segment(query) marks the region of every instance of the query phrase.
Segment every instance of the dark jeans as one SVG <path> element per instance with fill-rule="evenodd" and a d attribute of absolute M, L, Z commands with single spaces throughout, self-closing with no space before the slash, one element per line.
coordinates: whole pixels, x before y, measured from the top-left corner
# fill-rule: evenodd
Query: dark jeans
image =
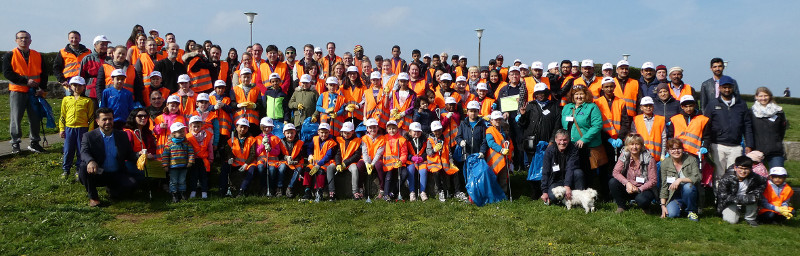
<path fill-rule="evenodd" d="M 643 209 L 648 209 L 652 203 L 652 200 L 656 197 L 652 190 L 647 190 L 634 194 L 629 194 L 626 190 L 625 185 L 620 182 L 617 179 L 613 178 L 608 182 L 610 192 L 615 202 L 619 208 L 627 208 L 626 204 L 629 200 L 634 199 L 639 207 Z"/>
<path fill-rule="evenodd" d="M 110 198 L 117 198 L 132 191 L 136 186 L 136 180 L 128 175 L 124 169 L 119 170 L 115 172 L 105 172 L 101 174 L 89 174 L 87 171 L 86 166 L 82 166 L 79 171 L 79 179 L 84 186 L 88 194 L 89 199 L 99 200 L 99 196 L 97 191 L 97 187 L 107 187 Z"/>
<path fill-rule="evenodd" d="M 187 191 L 196 191 L 198 182 L 200 183 L 199 186 L 202 192 L 208 192 L 208 176 L 209 176 L 204 164 L 202 163 L 202 159 L 200 161 L 194 164 L 189 170 L 187 181 Z"/>

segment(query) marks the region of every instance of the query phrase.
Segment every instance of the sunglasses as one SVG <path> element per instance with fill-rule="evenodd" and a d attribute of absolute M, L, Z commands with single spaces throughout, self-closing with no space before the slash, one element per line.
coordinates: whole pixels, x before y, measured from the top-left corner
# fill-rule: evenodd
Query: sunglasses
<path fill-rule="evenodd" d="M 295 52 L 289 51 L 287 52 L 285 53 L 287 54 L 295 54 Z"/>
<path fill-rule="evenodd" d="M 145 118 L 148 116 L 146 115 L 136 115 L 137 118 Z"/>

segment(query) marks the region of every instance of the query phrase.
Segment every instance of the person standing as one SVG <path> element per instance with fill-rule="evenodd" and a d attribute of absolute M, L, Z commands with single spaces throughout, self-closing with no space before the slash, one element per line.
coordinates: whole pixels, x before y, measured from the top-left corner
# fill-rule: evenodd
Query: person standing
<path fill-rule="evenodd" d="M 167 58 L 157 61 L 154 65 L 153 70 L 161 72 L 163 87 L 168 88 L 171 94 L 177 91 L 179 87 L 177 81 L 178 76 L 185 74 L 187 69 L 180 58 L 181 57 L 179 45 L 175 43 L 170 43 L 164 48 L 167 52 Z"/>
<path fill-rule="evenodd" d="M 70 79 L 69 83 L 71 87 L 70 90 L 75 93 L 69 96 L 65 96 L 62 101 L 59 121 L 58 124 L 60 137 L 64 139 L 62 172 L 62 178 L 67 178 L 73 163 L 73 158 L 76 152 L 78 152 L 76 165 L 76 169 L 81 161 L 79 150 L 80 140 L 85 133 L 94 126 L 92 113 L 94 115 L 94 103 L 88 98 L 83 96 L 86 87 L 84 79 L 78 75 Z"/>
<path fill-rule="evenodd" d="M 741 141 L 744 136 L 744 154 L 749 153 L 753 147 L 753 138 L 751 112 L 747 109 L 747 105 L 743 100 L 734 96 L 734 81 L 729 77 L 725 76 L 720 79 L 719 84 L 720 97 L 718 97 L 716 102 L 709 103 L 702 113 L 709 118 L 709 140 L 712 152 L 711 157 L 715 167 L 714 180 L 717 181 L 725 174 L 725 170 L 733 163 L 736 158 L 742 155 L 742 150 Z"/>
<path fill-rule="evenodd" d="M 561 108 L 557 101 L 547 100 L 550 93 L 545 83 L 538 83 L 534 88 L 534 100 L 525 104 L 523 108 L 520 108 L 517 122 L 522 130 L 522 142 L 525 154 L 525 166 L 528 167 L 535 156 L 536 148 L 549 144 L 552 141 L 555 131 L 561 128 L 560 118 Z M 538 181 L 532 181 L 533 198 L 538 198 L 539 186 Z M 536 143 L 534 148 L 529 148 L 529 139 Z"/>
<path fill-rule="evenodd" d="M 645 62 L 642 66 L 641 72 L 641 76 L 638 81 L 640 85 L 640 91 L 639 95 L 640 99 L 646 96 L 653 98 L 657 98 L 657 88 L 660 82 L 656 77 L 656 70 L 654 64 L 651 62 Z"/>
<path fill-rule="evenodd" d="M 9 86 L 10 96 L 9 100 L 10 106 L 10 117 L 9 128 L 12 140 L 12 154 L 16 154 L 20 152 L 21 134 L 21 123 L 24 112 L 27 112 L 28 119 L 30 126 L 30 136 L 31 142 L 27 149 L 39 153 L 44 153 L 46 150 L 39 145 L 40 137 L 40 124 L 42 117 L 34 110 L 30 95 L 43 96 L 47 89 L 48 75 L 45 68 L 45 63 L 40 53 L 34 50 L 30 49 L 31 39 L 31 35 L 26 31 L 22 30 L 16 33 L 16 39 L 17 47 L 5 54 L 2 59 L 2 66 L 3 74 L 10 82 Z"/>
<path fill-rule="evenodd" d="M 87 83 L 87 96 L 93 99 L 95 105 L 98 105 L 97 97 L 102 95 L 102 90 L 98 91 L 95 79 L 97 79 L 98 72 L 103 69 L 103 65 L 111 56 L 107 56 L 108 44 L 111 42 L 103 35 L 98 35 L 93 40 L 94 52 L 84 57 L 80 62 L 80 66 L 79 75 L 85 79 Z"/>
<path fill-rule="evenodd" d="M 786 87 L 786 89 L 784 91 L 783 97 L 791 97 L 791 93 L 789 87 Z"/>
<path fill-rule="evenodd" d="M 81 40 L 81 36 L 79 32 L 75 31 L 70 31 L 68 34 L 69 43 L 62 49 L 59 52 L 55 57 L 53 65 L 53 71 L 57 81 L 64 87 L 65 96 L 70 96 L 72 91 L 69 82 L 71 78 L 79 75 L 80 69 L 80 64 L 83 58 L 90 54 L 90 52 L 84 45 L 80 44 Z"/>
<path fill-rule="evenodd" d="M 714 103 L 716 98 L 720 97 L 720 92 L 719 88 L 721 84 L 719 80 L 723 77 L 723 73 L 725 66 L 723 59 L 719 58 L 713 58 L 710 62 L 710 68 L 712 72 L 712 77 L 705 81 L 701 84 L 700 101 L 700 109 L 705 109 L 706 106 L 711 103 Z M 728 77 L 732 82 L 733 89 L 734 91 L 734 95 L 739 96 L 739 90 L 738 83 L 732 78 Z"/>
<path fill-rule="evenodd" d="M 787 128 L 787 121 L 786 116 L 782 108 L 775 103 L 772 92 L 767 87 L 760 87 L 756 89 L 755 97 L 756 101 L 752 106 L 752 114 L 754 146 L 754 150 L 763 152 L 765 157 L 763 162 L 771 168 L 776 167 L 783 167 L 785 159 L 785 151 L 782 143 L 784 139 Z"/>

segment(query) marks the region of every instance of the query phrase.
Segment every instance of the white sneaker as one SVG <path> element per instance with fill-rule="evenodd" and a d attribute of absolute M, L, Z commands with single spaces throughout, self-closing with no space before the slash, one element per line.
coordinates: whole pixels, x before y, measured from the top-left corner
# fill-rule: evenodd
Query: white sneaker
<path fill-rule="evenodd" d="M 438 195 L 440 203 L 441 202 L 445 202 L 446 200 L 445 196 L 445 192 L 444 191 L 440 191 Z"/>
<path fill-rule="evenodd" d="M 462 201 L 466 201 L 468 200 L 465 194 L 466 193 L 461 192 L 457 192 L 459 193 L 456 193 L 455 197 L 460 200 Z"/>
<path fill-rule="evenodd" d="M 420 195 L 420 199 L 421 201 L 425 201 L 428 200 L 428 196 L 427 196 L 426 192 L 421 192 Z"/>
<path fill-rule="evenodd" d="M 196 191 L 192 191 L 189 196 L 190 199 L 193 198 L 197 197 L 196 196 Z"/>
<path fill-rule="evenodd" d="M 409 195 L 409 201 L 416 201 L 417 199 L 416 194 L 415 192 L 411 192 Z"/>
<path fill-rule="evenodd" d="M 207 199 L 208 197 L 207 192 L 201 192 L 201 198 L 203 199 Z"/>

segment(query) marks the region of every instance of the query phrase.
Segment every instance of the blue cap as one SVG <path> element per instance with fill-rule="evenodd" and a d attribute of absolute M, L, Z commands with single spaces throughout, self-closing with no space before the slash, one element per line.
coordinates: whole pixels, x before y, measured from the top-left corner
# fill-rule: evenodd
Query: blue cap
<path fill-rule="evenodd" d="M 719 85 L 732 84 L 734 84 L 734 81 L 731 77 L 727 76 L 722 76 L 719 80 Z"/>

